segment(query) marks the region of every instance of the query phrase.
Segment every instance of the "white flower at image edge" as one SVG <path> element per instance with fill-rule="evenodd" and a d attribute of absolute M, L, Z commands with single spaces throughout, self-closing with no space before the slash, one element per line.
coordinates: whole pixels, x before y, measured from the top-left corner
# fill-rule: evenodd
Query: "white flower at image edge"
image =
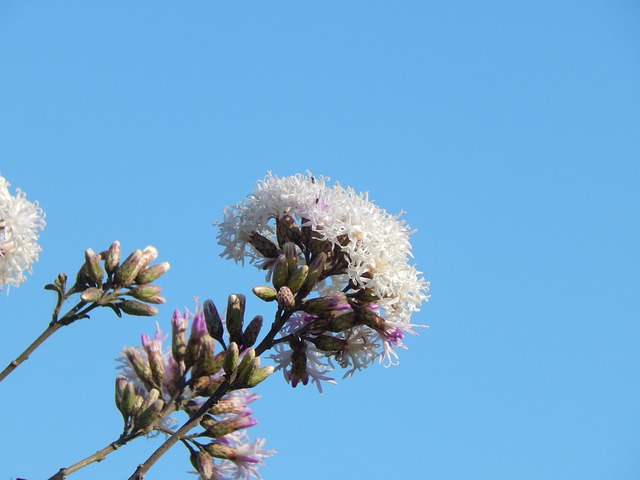
<path fill-rule="evenodd" d="M 6 285 L 18 286 L 26 279 L 24 271 L 32 272 L 32 264 L 38 260 L 38 255 L 41 249 L 38 243 L 38 231 L 45 227 L 44 214 L 37 202 L 32 203 L 26 199 L 26 194 L 18 189 L 15 196 L 11 195 L 8 188 L 10 185 L 4 177 L 0 176 L 0 290 Z"/>

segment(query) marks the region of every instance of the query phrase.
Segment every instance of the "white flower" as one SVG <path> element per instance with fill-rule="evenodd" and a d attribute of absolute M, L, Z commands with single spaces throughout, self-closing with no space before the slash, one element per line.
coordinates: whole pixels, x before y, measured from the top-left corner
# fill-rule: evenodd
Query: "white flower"
<path fill-rule="evenodd" d="M 45 227 L 44 214 L 37 202 L 32 203 L 27 200 L 25 194 L 18 189 L 15 196 L 11 195 L 8 189 L 9 184 L 4 177 L 0 176 L 0 290 L 6 284 L 16 286 L 25 281 L 24 271 L 32 272 L 32 264 L 37 261 L 41 248 L 38 244 L 38 231 Z"/>
<path fill-rule="evenodd" d="M 369 201 L 367 193 L 357 194 L 352 188 L 345 188 L 337 183 L 332 187 L 327 185 L 329 179 L 321 176 L 315 177 L 308 174 L 280 178 L 269 174 L 245 200 L 224 210 L 224 221 L 216 223 L 220 229 L 217 242 L 225 248 L 221 256 L 243 262 L 247 257 L 252 263 L 262 259 L 261 255 L 252 248 L 247 247 L 251 233 L 258 232 L 276 243 L 275 226 L 272 221 L 286 213 L 309 226 L 323 238 L 341 247 L 348 260 L 347 278 L 364 288 L 371 288 L 380 299 L 379 303 L 387 321 L 404 329 L 410 329 L 409 319 L 412 313 L 419 310 L 420 304 L 428 298 L 429 283 L 419 276 L 419 272 L 408 262 L 412 252 L 408 236 L 412 233 L 404 221 L 398 220 L 401 214 L 392 215 Z M 334 279 L 331 286 L 335 290 L 343 287 Z M 349 240 L 345 245 L 339 240 L 346 235 Z"/>
<path fill-rule="evenodd" d="M 280 177 L 269 174 L 248 197 L 236 205 L 225 208 L 223 221 L 217 223 L 219 228 L 218 241 L 224 248 L 221 256 L 242 262 L 246 259 L 262 268 L 271 266 L 274 259 L 266 259 L 252 244 L 258 233 L 277 246 L 276 221 L 286 214 L 292 217 L 299 226 L 311 227 L 319 240 L 329 242 L 340 251 L 347 263 L 345 268 L 315 285 L 313 292 L 319 296 L 366 289 L 375 295 L 374 313 L 384 319 L 384 327 L 377 329 L 361 326 L 337 333 L 334 337 L 347 343 L 343 349 L 332 353 L 320 351 L 307 341 L 307 374 L 319 386 L 321 380 L 331 380 L 325 375 L 332 370 L 331 356 L 347 371 L 346 377 L 364 368 L 377 359 L 389 365 L 397 364 L 397 348 L 406 348 L 402 342 L 405 333 L 414 334 L 411 316 L 428 297 L 429 284 L 409 262 L 412 257 L 409 239 L 412 232 L 407 224 L 398 218 L 403 214 L 392 215 L 369 201 L 367 193 L 358 193 L 337 183 L 331 186 L 327 177 L 307 175 Z M 287 381 L 291 381 L 291 352 L 282 344 L 278 344 L 273 358 L 283 372 Z M 305 332 L 304 327 L 311 319 L 295 314 L 283 327 L 280 335 L 293 337 L 300 331 Z M 293 384 L 297 383 L 300 373 L 296 372 Z"/>

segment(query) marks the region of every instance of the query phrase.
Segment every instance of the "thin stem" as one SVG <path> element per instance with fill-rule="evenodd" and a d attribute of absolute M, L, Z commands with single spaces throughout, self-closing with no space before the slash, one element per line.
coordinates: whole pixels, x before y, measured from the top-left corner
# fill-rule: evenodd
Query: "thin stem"
<path fill-rule="evenodd" d="M 113 452 L 133 439 L 138 435 L 132 434 L 124 435 L 123 433 L 119 438 L 102 449 L 80 461 L 70 466 L 71 467 L 62 468 L 55 474 L 47 480 L 63 480 L 67 478 L 67 476 L 95 462 L 99 462 L 105 459 L 107 455 Z"/>
<path fill-rule="evenodd" d="M 146 472 L 176 443 L 180 440 L 193 428 L 197 425 L 207 412 L 211 408 L 230 390 L 230 385 L 229 381 L 225 379 L 218 387 L 212 396 L 200 407 L 196 413 L 191 416 L 187 422 L 162 444 L 144 463 L 140 464 L 134 473 L 129 478 L 129 480 L 142 480 Z"/>
<path fill-rule="evenodd" d="M 27 360 L 33 351 L 37 348 L 54 333 L 64 325 L 56 322 L 57 323 L 51 323 L 39 337 L 30 345 L 17 358 L 10 362 L 6 368 L 0 373 L 0 382 L 3 380 L 22 363 Z"/>
<path fill-rule="evenodd" d="M 74 464 L 69 467 L 62 468 L 54 475 L 47 480 L 63 480 L 71 474 L 95 462 L 99 462 L 105 459 L 108 454 L 112 453 L 129 442 L 150 432 L 156 430 L 168 434 L 173 434 L 174 432 L 158 425 L 160 421 L 176 410 L 175 402 L 180 393 L 178 392 L 172 397 L 161 412 L 161 416 L 145 429 L 146 430 L 127 433 L 123 433 L 118 439 L 97 452 Z"/>
<path fill-rule="evenodd" d="M 0 383 L 22 363 L 27 360 L 32 353 L 54 333 L 62 327 L 69 325 L 79 319 L 86 317 L 88 312 L 99 306 L 95 302 L 82 310 L 81 309 L 86 303 L 80 301 L 77 305 L 64 315 L 61 319 L 57 320 L 57 316 L 58 306 L 54 313 L 52 322 L 48 326 L 43 333 L 38 336 L 18 357 L 10 362 L 0 374 Z"/>

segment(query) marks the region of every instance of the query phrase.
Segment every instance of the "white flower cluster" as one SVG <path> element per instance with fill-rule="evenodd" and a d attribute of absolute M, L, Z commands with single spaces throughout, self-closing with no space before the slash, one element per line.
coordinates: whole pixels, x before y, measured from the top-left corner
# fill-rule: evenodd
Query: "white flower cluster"
<path fill-rule="evenodd" d="M 410 317 L 428 297 L 429 284 L 409 261 L 412 256 L 409 238 L 411 232 L 408 225 L 396 215 L 392 215 L 369 201 L 367 193 L 358 193 L 337 183 L 330 187 L 328 177 L 314 176 L 308 173 L 280 178 L 269 173 L 249 196 L 239 203 L 225 208 L 223 221 L 217 223 L 219 229 L 218 242 L 225 248 L 221 256 L 243 263 L 246 258 L 259 265 L 264 258 L 251 244 L 252 235 L 257 233 L 277 243 L 275 220 L 286 214 L 294 218 L 300 226 L 310 226 L 320 240 L 329 242 L 340 249 L 348 263 L 345 274 L 331 276 L 329 281 L 321 282 L 313 289 L 320 297 L 341 291 L 349 282 L 358 289 L 369 289 L 378 299 L 372 307 L 377 315 L 384 316 L 385 328 L 383 332 L 357 327 L 335 336 L 349 344 L 335 358 L 343 368 L 350 368 L 347 375 L 366 366 L 377 358 L 392 365 L 397 357 L 394 348 L 405 348 L 401 341 L 404 331 L 413 334 Z M 314 368 L 319 357 L 312 345 L 307 345 L 307 370 L 313 382 L 330 379 L 324 374 L 333 369 L 329 358 L 325 365 Z M 280 345 L 274 358 L 289 381 L 292 373 L 285 368 L 292 354 Z M 283 328 L 283 335 L 292 333 L 292 324 Z"/>
<path fill-rule="evenodd" d="M 24 271 L 32 272 L 32 264 L 37 261 L 41 248 L 38 244 L 38 230 L 42 230 L 45 225 L 43 210 L 38 207 L 38 203 L 32 203 L 27 200 L 24 192 L 18 190 L 15 196 L 11 195 L 8 188 L 10 185 L 4 177 L 0 176 L 0 290 L 5 285 L 19 286 L 25 279 Z"/>

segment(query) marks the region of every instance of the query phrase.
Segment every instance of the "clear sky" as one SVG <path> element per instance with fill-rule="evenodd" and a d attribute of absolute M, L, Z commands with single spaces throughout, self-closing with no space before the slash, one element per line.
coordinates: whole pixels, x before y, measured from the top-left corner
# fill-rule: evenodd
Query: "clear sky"
<path fill-rule="evenodd" d="M 266 480 L 428 479 L 433 480 L 630 480 L 640 478 L 640 317 L 638 313 L 640 222 L 640 7 L 633 1 L 361 1 L 179 2 L 159 1 L 61 2 L 4 0 L 0 5 L 0 173 L 47 211 L 41 257 L 28 281 L 0 298 L 0 360 L 4 366 L 46 327 L 55 296 L 41 288 L 60 272 L 75 273 L 88 246 L 99 252 L 117 238 L 126 251 L 152 244 L 173 267 L 161 281 L 167 301 L 157 319 L 167 330 L 173 309 L 193 306 L 194 296 L 224 305 L 228 293 L 245 293 L 264 280 L 262 272 L 221 259 L 212 222 L 221 218 L 223 206 L 241 201 L 269 170 L 280 176 L 309 170 L 363 191 L 388 212 L 406 211 L 417 266 L 431 282 L 432 298 L 412 320 L 431 327 L 409 340 L 398 367 L 373 366 L 319 395 L 314 387 L 291 389 L 278 373 L 258 388 L 262 397 L 253 407 L 260 424 L 250 430 L 278 452 L 261 471 Z M 43 479 L 118 438 L 122 422 L 113 402 L 114 360 L 122 346 L 138 345 L 141 332 L 153 333 L 155 319 L 114 316 L 106 311 L 58 332 L 0 386 L 0 478 Z M 159 442 L 139 440 L 69 478 L 99 480 L 126 479 Z M 162 480 L 192 477 L 186 453 L 181 446 L 161 460 L 146 478 Z M 256 300 L 248 311 L 268 317 L 274 313 Z"/>

